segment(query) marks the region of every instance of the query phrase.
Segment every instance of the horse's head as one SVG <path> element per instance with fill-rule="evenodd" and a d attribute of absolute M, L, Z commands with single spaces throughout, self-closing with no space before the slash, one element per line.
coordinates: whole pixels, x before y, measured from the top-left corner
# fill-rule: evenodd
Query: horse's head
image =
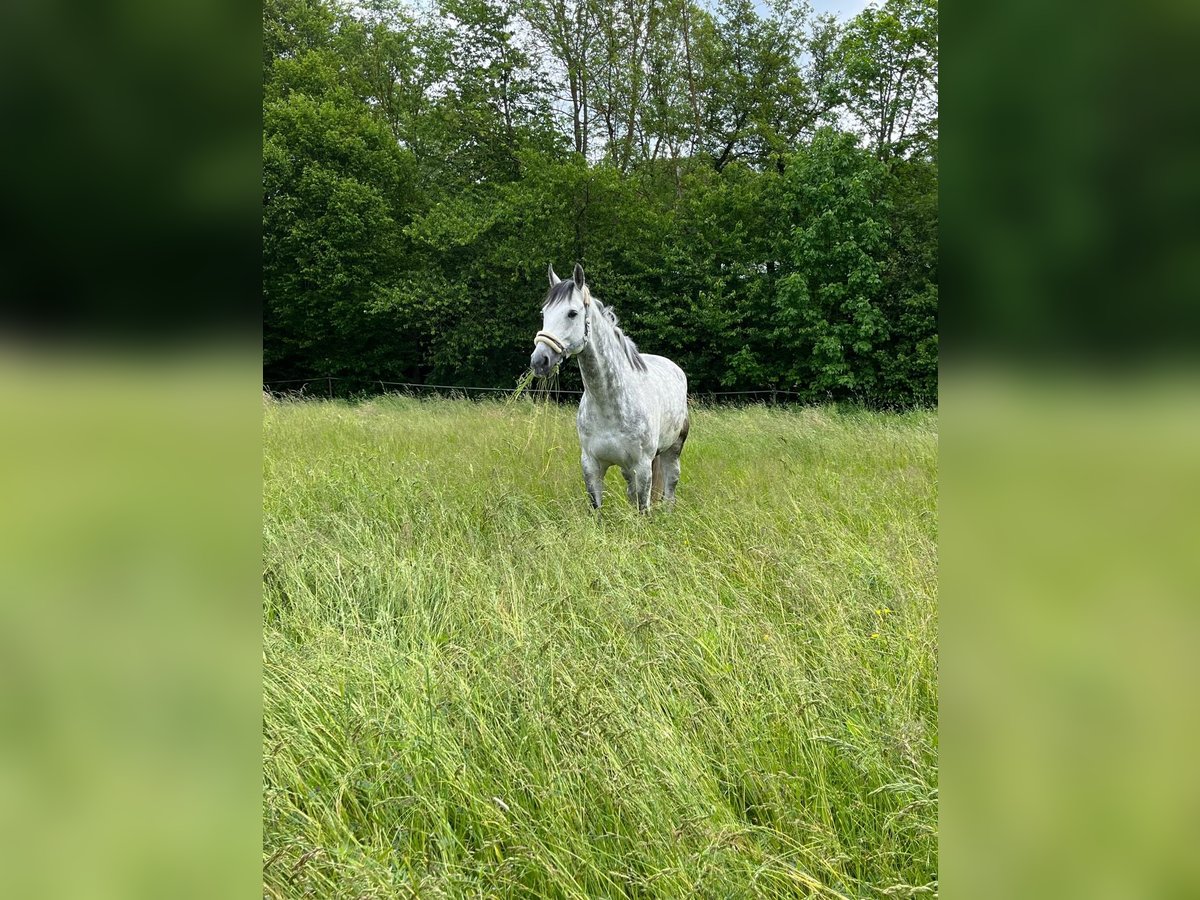
<path fill-rule="evenodd" d="M 543 327 L 535 337 L 535 347 L 530 363 L 535 374 L 542 376 L 549 374 L 560 362 L 580 352 L 588 342 L 590 334 L 590 310 L 591 298 L 586 285 L 582 265 L 576 264 L 572 280 L 562 281 L 556 275 L 551 265 L 548 271 L 550 286 L 543 308 Z"/>

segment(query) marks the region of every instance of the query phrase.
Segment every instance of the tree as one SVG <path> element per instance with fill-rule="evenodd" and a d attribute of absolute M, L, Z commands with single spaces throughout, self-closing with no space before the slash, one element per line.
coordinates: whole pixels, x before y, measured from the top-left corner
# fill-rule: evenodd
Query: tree
<path fill-rule="evenodd" d="M 936 5 L 928 0 L 894 0 L 845 24 L 813 16 L 805 0 L 722 0 L 710 10 L 691 0 L 445 0 L 423 13 L 401 0 L 338 4 L 329 0 L 269 0 L 264 9 L 263 201 L 264 377 L 270 380 L 338 374 L 365 388 L 374 379 L 511 386 L 528 356 L 548 264 L 585 263 L 591 283 L 646 351 L 667 354 L 684 366 L 693 390 L 786 388 L 815 400 L 847 399 L 900 406 L 935 399 L 937 366 Z"/>
<path fill-rule="evenodd" d="M 811 146 L 791 156 L 782 187 L 793 227 L 784 237 L 780 248 L 787 268 L 777 287 L 775 338 L 790 351 L 790 362 L 780 370 L 785 381 L 804 386 L 813 399 L 848 395 L 868 398 L 878 382 L 875 348 L 888 339 L 888 324 L 880 305 L 887 248 L 890 205 L 882 189 L 888 172 L 877 160 L 858 148 L 854 136 L 820 131 Z"/>
<path fill-rule="evenodd" d="M 543 43 L 548 59 L 561 64 L 569 96 L 563 99 L 569 101 L 575 152 L 588 158 L 590 130 L 589 113 L 594 64 L 592 50 L 598 30 L 595 0 L 524 0 L 522 11 L 526 21 Z"/>
<path fill-rule="evenodd" d="M 386 360 L 384 349 L 373 338 L 372 305 L 398 266 L 399 230 L 413 209 L 413 160 L 365 109 L 298 93 L 270 102 L 264 110 L 263 205 L 264 364 L 275 371 L 298 375 L 374 373 Z"/>
<path fill-rule="evenodd" d="M 880 10 L 869 7 L 853 19 L 843 35 L 838 51 L 845 101 L 848 110 L 864 129 L 878 157 L 885 160 L 930 145 L 936 138 L 936 110 L 938 63 L 937 0 L 888 0 Z"/>

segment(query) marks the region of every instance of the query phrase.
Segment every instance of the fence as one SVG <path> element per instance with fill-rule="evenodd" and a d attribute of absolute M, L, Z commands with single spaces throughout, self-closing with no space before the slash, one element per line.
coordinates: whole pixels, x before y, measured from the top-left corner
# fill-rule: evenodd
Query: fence
<path fill-rule="evenodd" d="M 306 396 L 314 396 L 308 389 L 308 385 L 317 385 L 319 393 L 334 398 L 334 382 L 351 382 L 359 386 L 358 391 L 351 391 L 344 395 L 367 391 L 367 387 L 378 385 L 382 393 L 412 393 L 424 391 L 439 395 L 445 393 L 470 397 L 474 394 L 512 394 L 516 388 L 506 388 L 414 383 L 352 377 L 320 376 L 316 378 L 263 381 L 263 390 L 274 395 L 298 394 Z M 798 392 L 778 389 L 760 389 L 756 390 L 695 392 L 688 394 L 691 399 L 716 401 L 720 398 L 762 398 L 773 403 L 801 397 Z M 579 390 L 553 389 L 545 393 L 553 399 L 561 403 L 563 396 L 572 397 L 581 396 L 583 392 Z M 275 386 L 300 384 L 299 388 L 276 390 Z M 402 387 L 403 391 L 388 391 L 389 387 Z"/>

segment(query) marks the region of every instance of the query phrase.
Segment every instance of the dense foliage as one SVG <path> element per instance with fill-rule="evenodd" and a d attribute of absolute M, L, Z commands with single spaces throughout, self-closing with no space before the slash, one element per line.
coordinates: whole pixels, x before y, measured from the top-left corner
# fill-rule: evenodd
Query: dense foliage
<path fill-rule="evenodd" d="M 876 406 L 933 402 L 937 367 L 937 0 L 891 0 L 846 22 L 814 15 L 803 0 L 775 0 L 766 16 L 752 0 L 723 0 L 710 6 L 684 0 L 443 0 L 428 10 L 386 0 L 342 6 L 327 0 L 266 0 L 264 16 L 264 211 L 265 381 L 328 375 L 346 378 L 511 386 L 524 368 L 539 321 L 547 262 L 565 269 L 582 260 L 596 295 L 615 307 L 642 348 L 676 358 L 696 391 L 781 387 L 811 399 L 856 399 Z"/>

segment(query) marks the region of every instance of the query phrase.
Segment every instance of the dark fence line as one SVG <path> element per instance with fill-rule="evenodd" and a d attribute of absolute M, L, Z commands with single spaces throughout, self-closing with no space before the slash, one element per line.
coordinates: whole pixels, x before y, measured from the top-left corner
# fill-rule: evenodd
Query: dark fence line
<path fill-rule="evenodd" d="M 272 394 L 303 393 L 308 385 L 324 383 L 325 391 L 330 398 L 334 397 L 333 382 L 349 381 L 364 385 L 379 385 L 384 393 L 389 393 L 387 387 L 397 387 L 438 392 L 460 393 L 469 396 L 469 392 L 512 394 L 516 388 L 508 388 L 399 382 L 355 377 L 321 376 L 315 378 L 263 381 L 263 390 Z M 790 397 L 801 397 L 798 392 L 779 389 L 760 389 L 756 390 L 691 392 L 688 397 L 695 399 L 713 399 L 724 397 L 770 395 L 773 402 Z M 545 391 L 539 390 L 529 392 L 540 395 L 549 394 L 557 398 L 561 395 L 581 396 L 583 392 L 578 390 L 556 389 Z M 298 384 L 304 385 L 297 391 L 276 391 L 271 385 L 283 385 Z"/>

